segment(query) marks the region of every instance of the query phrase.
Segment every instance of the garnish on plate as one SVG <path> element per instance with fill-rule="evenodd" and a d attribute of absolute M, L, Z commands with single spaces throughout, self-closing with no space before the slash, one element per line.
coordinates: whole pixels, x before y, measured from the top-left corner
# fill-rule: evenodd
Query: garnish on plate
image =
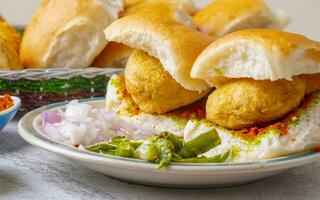
<path fill-rule="evenodd" d="M 219 155 L 211 158 L 207 158 L 200 155 L 217 146 L 221 143 L 219 135 L 216 131 L 209 131 L 188 142 L 184 142 L 183 139 L 179 138 L 168 132 L 161 133 L 159 136 L 154 136 L 144 141 L 140 141 L 130 140 L 123 136 L 115 136 L 109 141 L 87 146 L 85 148 L 89 151 L 106 155 L 110 155 L 128 158 L 138 159 L 153 163 L 159 164 L 157 168 L 164 168 L 169 166 L 172 162 L 181 163 L 220 163 L 225 161 L 229 156 L 228 152 L 222 155 Z"/>

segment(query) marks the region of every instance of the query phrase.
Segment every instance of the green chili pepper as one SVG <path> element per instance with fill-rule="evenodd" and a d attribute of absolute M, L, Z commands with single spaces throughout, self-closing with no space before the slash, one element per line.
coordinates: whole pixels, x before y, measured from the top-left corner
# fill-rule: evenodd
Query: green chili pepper
<path fill-rule="evenodd" d="M 213 130 L 206 133 L 202 134 L 196 138 L 184 144 L 183 148 L 177 153 L 183 158 L 190 158 L 197 157 L 197 155 L 204 153 L 217 146 L 221 143 L 221 141 L 218 132 L 215 130 Z"/>
<path fill-rule="evenodd" d="M 174 146 L 171 141 L 165 139 L 161 139 L 157 141 L 157 145 L 160 150 L 160 156 L 158 160 L 157 159 L 157 163 L 159 163 L 158 169 L 166 167 L 169 165 L 170 165 L 172 159 L 172 155 L 174 151 Z"/>
<path fill-rule="evenodd" d="M 99 143 L 92 145 L 86 147 L 87 150 L 90 151 L 94 152 L 99 153 L 102 151 L 107 151 L 114 150 L 118 147 L 116 145 L 112 144 L 111 144 L 108 142 L 101 142 L 103 143 Z"/>
<path fill-rule="evenodd" d="M 160 135 L 163 135 L 165 139 L 169 140 L 173 144 L 175 151 L 176 152 L 180 151 L 183 147 L 183 140 L 180 139 L 171 133 L 167 132 L 165 132 Z"/>
<path fill-rule="evenodd" d="M 117 146 L 117 147 L 114 154 L 116 156 L 124 157 L 129 158 L 133 158 L 135 153 L 135 149 L 129 144 L 131 143 L 125 142 L 121 143 Z"/>
<path fill-rule="evenodd" d="M 229 150 L 227 153 L 219 155 L 213 157 L 205 158 L 196 158 L 180 159 L 174 159 L 173 162 L 182 163 L 222 163 L 227 160 L 230 154 Z"/>
<path fill-rule="evenodd" d="M 135 149 L 136 149 L 142 144 L 144 143 L 140 141 L 130 141 L 129 144 Z"/>
<path fill-rule="evenodd" d="M 150 162 L 156 162 L 156 161 L 160 156 L 159 148 L 158 148 L 156 144 L 152 143 L 150 142 L 152 141 L 147 141 L 141 145 L 136 151 L 136 153 L 137 157 L 143 160 Z"/>

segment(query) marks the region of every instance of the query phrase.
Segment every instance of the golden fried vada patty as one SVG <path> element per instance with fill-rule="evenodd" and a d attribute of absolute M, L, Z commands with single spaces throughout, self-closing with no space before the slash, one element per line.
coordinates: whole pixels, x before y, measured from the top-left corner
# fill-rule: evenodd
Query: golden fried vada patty
<path fill-rule="evenodd" d="M 209 97 L 206 106 L 206 117 L 211 121 L 223 127 L 230 129 L 237 130 L 250 127 L 263 125 L 283 117 L 295 108 L 299 106 L 304 97 L 306 89 L 306 83 L 304 79 L 295 77 L 293 81 L 282 80 L 273 82 L 269 81 L 259 81 L 251 79 L 240 79 L 227 83 L 212 93 Z"/>
<path fill-rule="evenodd" d="M 127 90 L 135 102 L 143 112 L 152 114 L 157 113 L 159 114 L 168 112 L 190 104 L 199 100 L 206 95 L 208 91 L 200 93 L 198 92 L 188 90 L 184 88 L 178 83 L 171 76 L 164 68 L 158 59 L 150 56 L 146 53 L 140 50 L 135 50 L 131 55 L 127 63 L 125 71 L 125 81 Z"/>
<path fill-rule="evenodd" d="M 306 80 L 307 86 L 306 93 L 308 94 L 315 91 L 320 89 L 320 73 L 316 74 L 304 75 L 303 76 Z"/>

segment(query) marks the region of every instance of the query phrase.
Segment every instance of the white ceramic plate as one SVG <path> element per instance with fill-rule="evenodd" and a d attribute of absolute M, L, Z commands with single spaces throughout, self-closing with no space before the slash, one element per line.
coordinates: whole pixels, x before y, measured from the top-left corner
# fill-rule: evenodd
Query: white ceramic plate
<path fill-rule="evenodd" d="M 315 151 L 283 157 L 275 159 L 253 162 L 233 164 L 172 164 L 169 168 L 160 170 L 156 169 L 157 165 L 137 160 L 109 156 L 105 156 L 79 150 L 73 147 L 64 145 L 60 143 L 51 140 L 37 131 L 40 124 L 39 119 L 39 114 L 49 109 L 53 109 L 59 107 L 64 107 L 67 103 L 59 103 L 40 108 L 29 113 L 22 118 L 19 123 L 19 133 L 26 141 L 36 146 L 61 155 L 70 159 L 85 167 L 115 178 L 131 182 L 151 185 L 171 187 L 199 188 L 210 187 L 217 187 L 237 185 L 262 179 L 279 173 L 288 169 L 307 164 L 320 160 L 320 152 Z M 97 108 L 104 108 L 104 99 L 82 100 Z"/>

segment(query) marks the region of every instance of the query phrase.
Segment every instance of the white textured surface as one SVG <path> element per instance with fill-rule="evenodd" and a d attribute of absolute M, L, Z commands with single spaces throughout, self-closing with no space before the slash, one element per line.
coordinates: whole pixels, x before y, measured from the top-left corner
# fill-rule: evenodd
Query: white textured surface
<path fill-rule="evenodd" d="M 232 188 L 192 190 L 158 188 L 154 187 L 148 187 L 121 182 L 100 174 L 85 169 L 61 157 L 32 146 L 23 141 L 19 136 L 16 130 L 16 123 L 11 123 L 0 135 L 0 199 L 3 200 L 56 200 L 79 200 L 77 199 L 89 200 L 93 199 L 98 200 L 145 200 L 169 200 L 173 199 L 194 200 L 216 199 L 231 200 L 261 200 L 265 199 L 298 200 L 303 199 L 314 200 L 319 199 L 320 193 L 319 189 L 320 181 L 320 163 L 307 166 L 286 172 L 281 175 L 251 184 Z"/>

